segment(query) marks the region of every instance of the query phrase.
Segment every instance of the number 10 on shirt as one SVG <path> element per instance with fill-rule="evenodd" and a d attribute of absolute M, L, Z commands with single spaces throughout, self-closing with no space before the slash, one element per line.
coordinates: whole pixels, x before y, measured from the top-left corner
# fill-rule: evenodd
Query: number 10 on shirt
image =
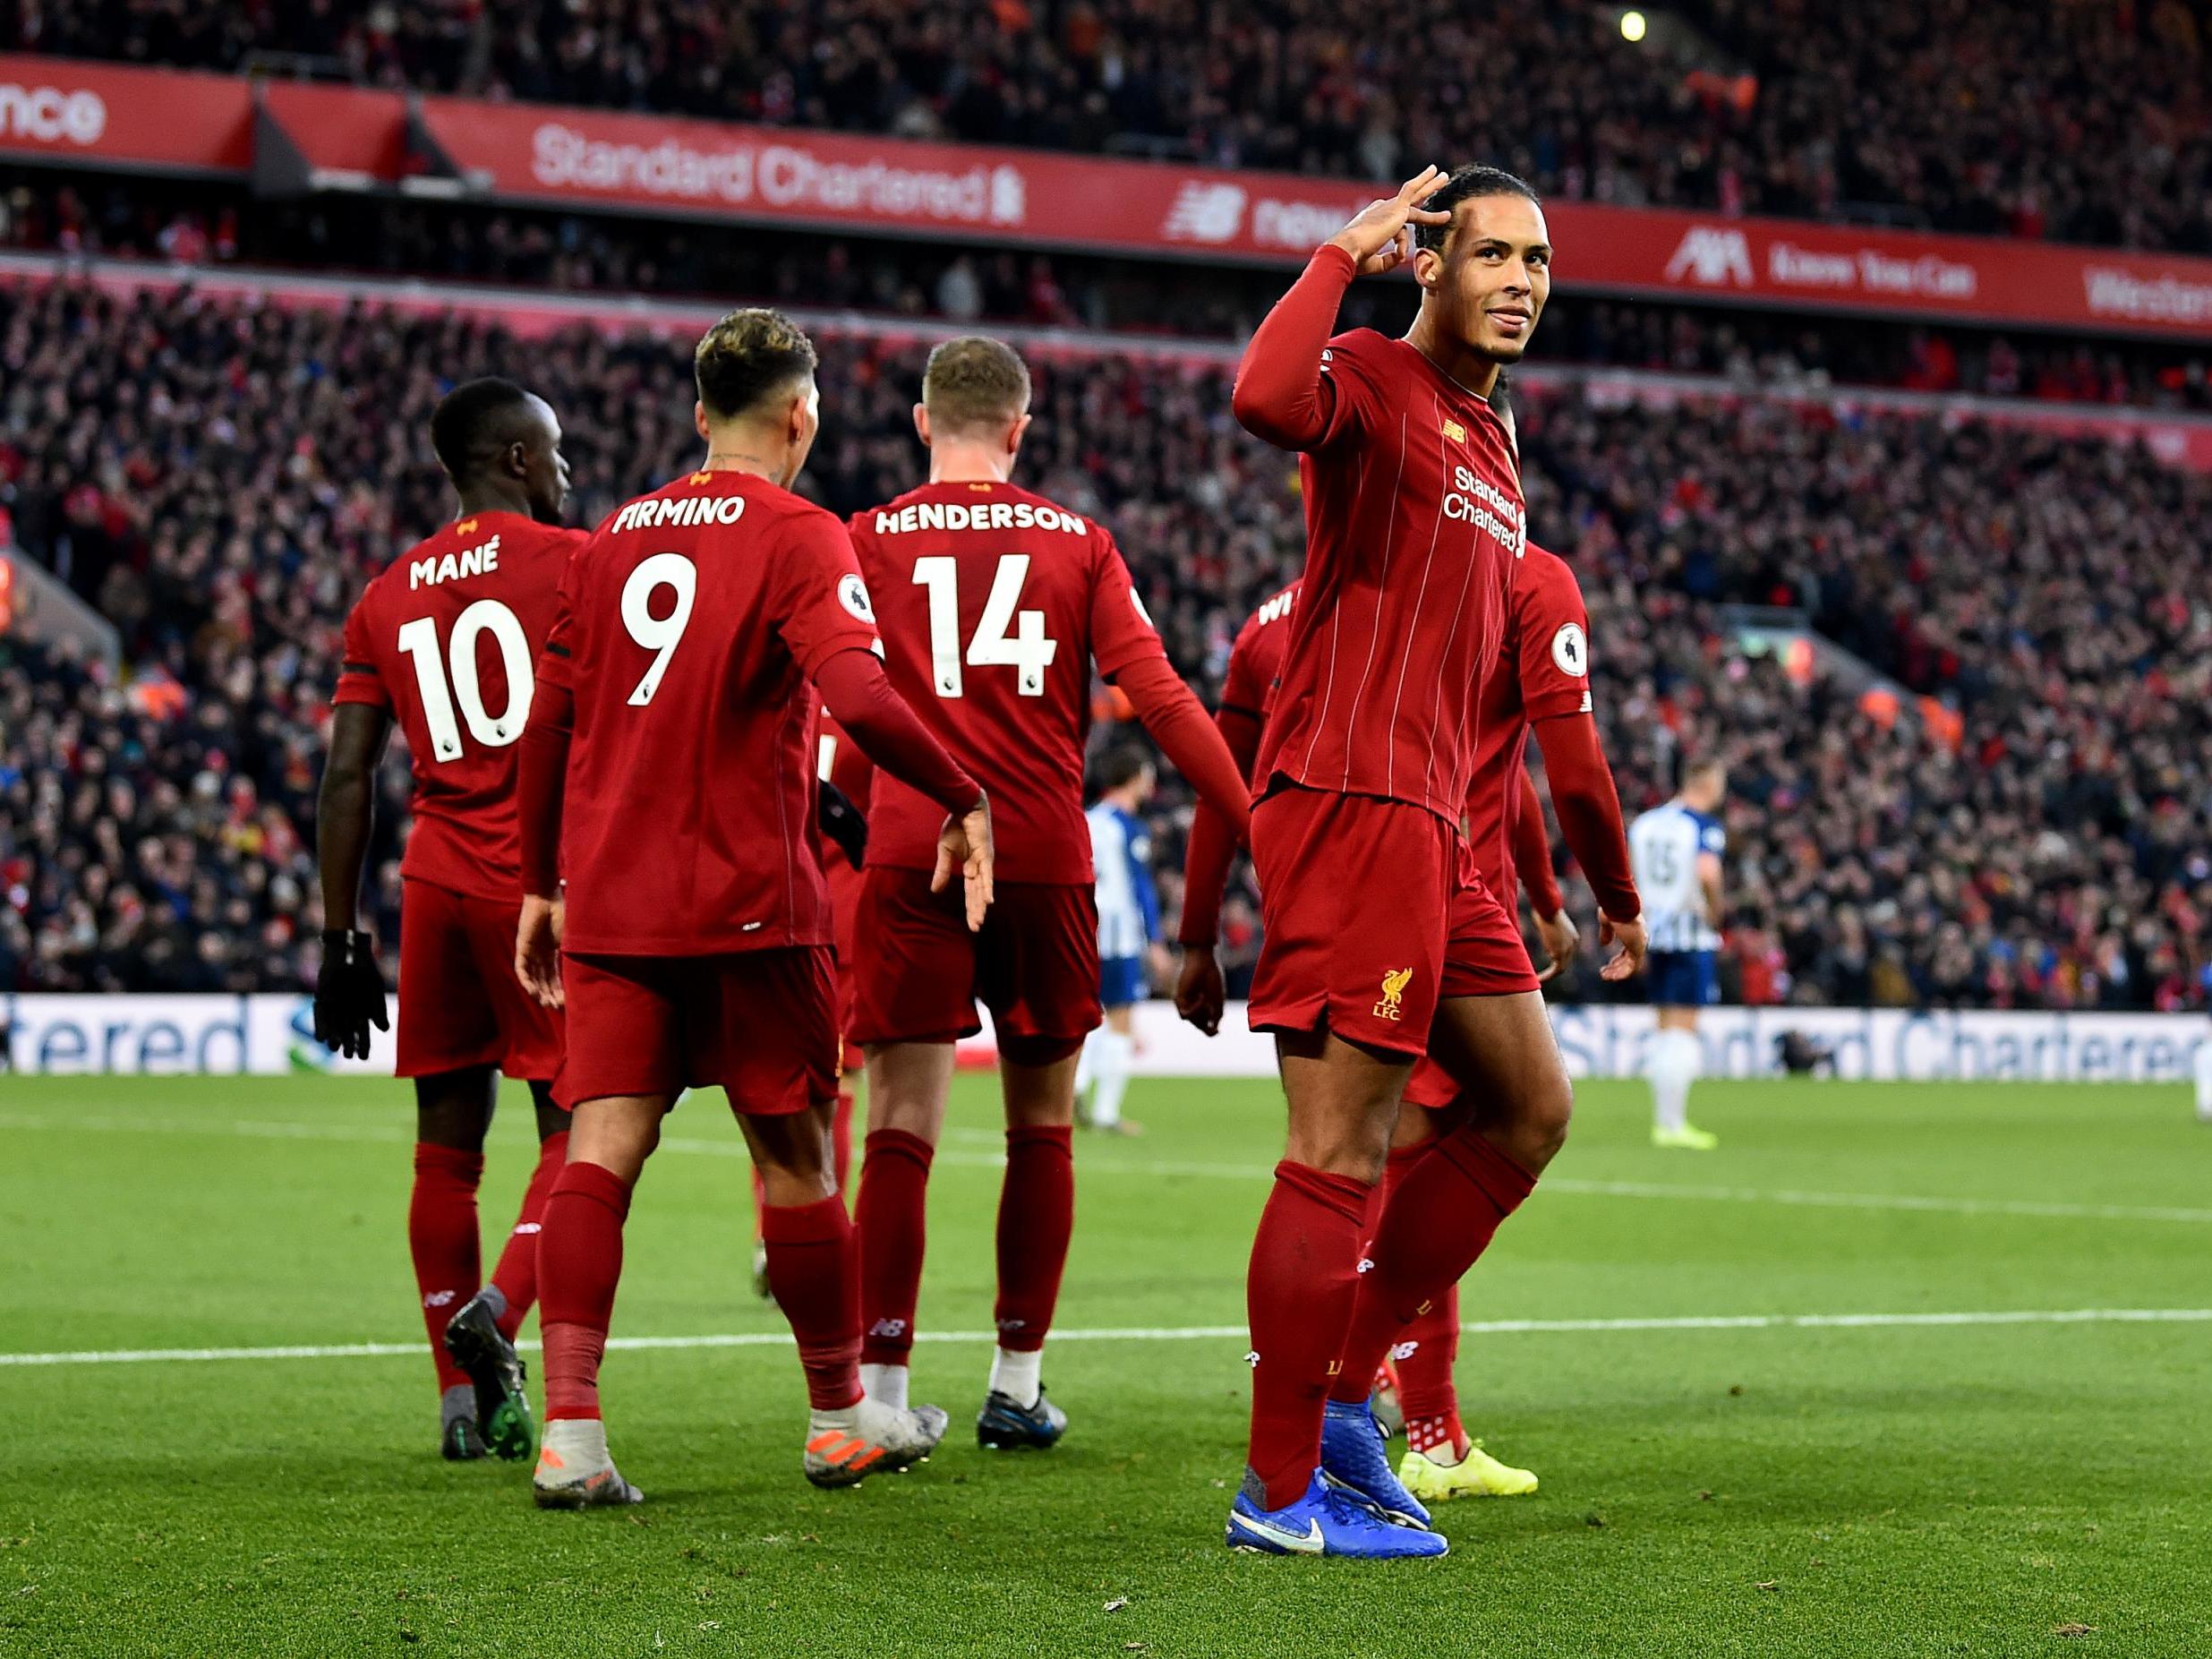
<path fill-rule="evenodd" d="M 1016 611 L 1031 560 L 1029 554 L 1005 554 L 999 559 L 981 616 L 964 655 L 966 666 L 1012 666 L 1018 671 L 1017 689 L 1021 696 L 1040 697 L 1045 693 L 1044 671 L 1056 657 L 1058 642 L 1046 635 L 1044 612 L 1036 609 Z M 943 698 L 964 697 L 963 655 L 960 644 L 959 561 L 951 555 L 929 555 L 915 560 L 911 581 L 927 588 L 934 689 Z"/>

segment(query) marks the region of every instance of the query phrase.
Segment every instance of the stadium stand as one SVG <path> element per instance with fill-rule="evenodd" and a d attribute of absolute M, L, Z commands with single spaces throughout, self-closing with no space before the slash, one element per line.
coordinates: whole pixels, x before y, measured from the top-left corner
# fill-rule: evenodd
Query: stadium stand
<path fill-rule="evenodd" d="M 2212 901 L 2211 594 L 2179 555 L 2212 506 L 2212 483 L 2130 448 L 1986 423 L 1844 413 L 1827 402 L 1729 397 L 1652 409 L 1573 383 L 1527 395 L 1524 422 L 1533 534 L 1573 559 L 1590 597 L 1600 707 L 1631 808 L 1662 797 L 1678 751 L 1720 749 L 1734 765 L 1730 988 L 1746 999 L 2138 1007 L 2202 1006 L 2201 909 Z M 440 381 L 523 363 L 564 417 L 586 519 L 692 458 L 681 354 L 669 338 L 572 326 L 520 346 L 496 327 L 454 316 L 241 303 L 150 287 L 124 299 L 85 285 L 0 285 L 0 504 L 21 548 L 62 574 L 122 628 L 130 670 L 124 680 L 8 644 L 0 681 L 0 979 L 21 988 L 231 988 L 312 983 L 317 918 L 307 829 L 340 619 L 366 575 L 444 516 L 446 496 L 423 432 Z M 1181 668 L 1212 683 L 1241 617 L 1300 563 L 1294 472 L 1234 428 L 1221 368 L 1165 351 L 1097 355 L 1044 353 L 1025 479 L 1115 528 Z M 807 478 L 824 502 L 846 511 L 894 494 L 918 469 L 907 418 L 920 361 L 914 343 L 845 326 L 824 332 L 824 434 Z M 1747 650 L 1724 606 L 1793 604 L 1889 680 L 1880 699 L 1823 671 Z M 384 781 L 380 926 L 391 937 L 402 782 L 397 759 Z M 1254 918 L 1241 898 L 1225 918 L 1231 965 L 1249 965 Z M 1169 871 L 1180 865 L 1170 802 L 1159 849 Z"/>
<path fill-rule="evenodd" d="M 426 0 L 399 7 L 98 0 L 62 7 L 13 0 L 0 6 L 0 48 L 184 65 L 312 69 L 374 83 L 760 122 L 1089 151 L 1106 149 L 1340 176 L 1392 177 L 1427 160 L 1478 153 L 1513 167 L 1559 197 L 1882 222 L 2145 248 L 2212 252 L 2212 94 L 2207 93 L 2205 0 L 2105 7 L 2045 0 L 2024 7 L 1887 0 L 1843 8 L 1760 0 L 1687 0 L 1638 45 L 1621 38 L 1618 7 L 1585 1 L 1482 17 L 1443 0 L 1391 0 L 1357 12 L 1309 4 L 1206 6 L 1186 0 L 1016 0 L 955 13 L 886 0 L 796 7 L 764 0 Z M 1527 90 L 1507 117 L 1464 90 L 1465 64 L 1480 62 L 1485 76 Z"/>
<path fill-rule="evenodd" d="M 404 202 L 254 201 L 243 188 L 21 169 L 13 180 L 0 168 L 0 247 L 204 265 L 389 273 L 589 295 L 630 292 L 739 299 L 967 322 L 1062 324 L 1200 339 L 1243 339 L 1281 291 L 1278 274 L 1249 267 L 1190 267 L 1164 283 L 1157 262 L 985 249 L 969 251 L 790 231 L 763 238 L 616 217 Z M 1567 295 L 1556 295 L 1547 312 L 1542 361 L 1728 376 L 1756 383 L 1844 384 L 2195 411 L 2212 410 L 2212 355 L 2190 343 L 2045 336 L 1962 327 Z M 1353 291 L 1345 322 L 1402 330 L 1412 301 L 1404 289 L 1377 285 Z"/>

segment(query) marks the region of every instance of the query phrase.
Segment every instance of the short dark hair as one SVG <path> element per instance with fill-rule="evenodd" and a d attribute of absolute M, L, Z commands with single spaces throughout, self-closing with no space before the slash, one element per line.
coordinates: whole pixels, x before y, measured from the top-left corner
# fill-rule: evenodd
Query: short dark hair
<path fill-rule="evenodd" d="M 952 431 L 997 425 L 1014 419 L 1026 410 L 1032 392 L 1029 374 L 1021 356 L 1003 341 L 975 335 L 942 342 L 930 352 L 924 376 L 923 400 L 933 426 Z"/>
<path fill-rule="evenodd" d="M 814 374 L 819 359 L 807 333 L 783 313 L 768 308 L 746 308 L 730 312 L 705 332 L 695 349 L 695 378 L 699 398 L 711 415 L 729 418 L 751 412 L 769 396 Z"/>
<path fill-rule="evenodd" d="M 1101 792 L 1121 788 L 1134 781 L 1155 764 L 1150 754 L 1142 746 L 1123 743 L 1109 748 L 1099 758 L 1097 774 Z"/>
<path fill-rule="evenodd" d="M 526 416 L 534 395 L 517 383 L 497 376 L 469 381 L 448 392 L 434 409 L 431 423 L 431 445 L 440 463 L 457 488 L 473 482 L 508 444 L 520 439 L 521 417 Z"/>
<path fill-rule="evenodd" d="M 1483 165 L 1470 165 L 1458 168 L 1420 205 L 1426 210 L 1448 213 L 1463 201 L 1501 195 L 1518 195 L 1539 206 L 1542 201 L 1533 188 L 1520 177 L 1498 167 Z M 1447 225 L 1422 225 L 1416 227 L 1416 246 L 1435 250 L 1441 249 L 1450 227 Z"/>

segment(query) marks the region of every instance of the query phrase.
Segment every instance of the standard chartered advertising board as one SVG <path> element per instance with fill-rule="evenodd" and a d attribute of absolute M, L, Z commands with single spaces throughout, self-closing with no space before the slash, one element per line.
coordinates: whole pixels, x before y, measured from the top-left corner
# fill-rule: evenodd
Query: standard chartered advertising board
<path fill-rule="evenodd" d="M 1873 1079 L 2180 1082 L 2191 1078 L 2197 1047 L 2212 1038 L 2212 1022 L 2192 1015 L 1977 1011 L 1933 1013 L 1889 1009 L 1715 1008 L 1705 1012 L 1700 1030 L 1708 1076 L 1752 1077 L 1775 1072 L 1775 1039 L 1794 1030 L 1830 1047 L 1838 1076 Z M 392 1038 L 379 1032 L 368 1062 L 340 1062 L 313 1039 L 305 995 L 243 996 L 17 995 L 0 997 L 10 1069 L 19 1073 L 281 1073 L 324 1070 L 390 1073 Z M 1232 1005 L 1219 1038 L 1208 1039 L 1177 1020 L 1166 1002 L 1139 1007 L 1140 1074 L 1270 1077 L 1275 1070 L 1271 1041 L 1244 1028 L 1242 1005 Z M 1639 1074 L 1653 1026 L 1645 1006 L 1553 1007 L 1553 1025 L 1571 1073 L 1614 1078 Z M 988 1031 L 962 1049 L 962 1059 L 986 1063 L 993 1052 Z"/>

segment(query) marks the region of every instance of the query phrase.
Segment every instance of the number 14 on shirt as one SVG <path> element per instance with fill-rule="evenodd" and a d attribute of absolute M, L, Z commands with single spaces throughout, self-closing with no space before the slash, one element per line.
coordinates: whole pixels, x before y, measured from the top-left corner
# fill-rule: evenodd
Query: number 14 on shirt
<path fill-rule="evenodd" d="M 1016 669 L 1019 695 L 1041 697 L 1045 691 L 1044 671 L 1057 656 L 1058 642 L 1046 636 L 1041 610 L 1016 611 L 1030 564 L 1029 554 L 1014 553 L 1001 556 L 974 636 L 968 645 L 964 659 L 968 667 L 1011 666 Z M 939 697 L 958 698 L 964 695 L 963 660 L 960 638 L 959 563 L 952 555 L 929 555 L 915 560 L 911 581 L 927 588 L 933 684 Z"/>

